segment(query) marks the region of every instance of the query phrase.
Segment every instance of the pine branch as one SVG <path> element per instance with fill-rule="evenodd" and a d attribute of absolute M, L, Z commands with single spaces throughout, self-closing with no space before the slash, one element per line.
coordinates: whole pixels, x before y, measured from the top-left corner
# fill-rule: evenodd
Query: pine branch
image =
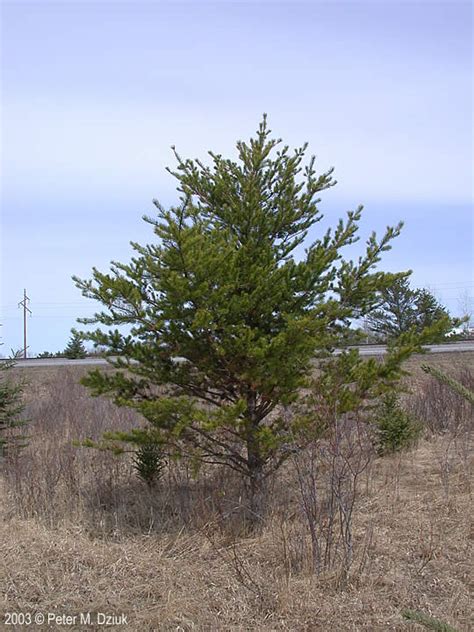
<path fill-rule="evenodd" d="M 421 367 L 425 373 L 429 374 L 436 378 L 440 382 L 447 385 L 450 389 L 460 395 L 471 404 L 474 405 L 474 391 L 467 388 L 458 381 L 451 377 L 446 374 L 433 366 L 424 364 Z"/>
<path fill-rule="evenodd" d="M 429 616 L 419 611 L 410 610 L 406 609 L 402 613 L 403 618 L 414 622 L 424 626 L 428 629 L 433 630 L 436 632 L 458 632 L 456 629 L 442 621 Z"/>

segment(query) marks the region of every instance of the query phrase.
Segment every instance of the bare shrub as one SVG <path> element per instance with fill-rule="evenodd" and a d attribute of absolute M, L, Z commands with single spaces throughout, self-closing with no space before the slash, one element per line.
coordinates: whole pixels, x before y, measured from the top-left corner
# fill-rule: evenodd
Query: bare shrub
<path fill-rule="evenodd" d="M 301 508 L 309 535 L 311 567 L 312 572 L 319 574 L 325 571 L 337 569 L 339 573 L 339 580 L 345 583 L 354 558 L 353 517 L 361 475 L 367 468 L 374 454 L 369 426 L 356 416 L 345 415 L 335 419 L 327 436 L 310 444 L 306 450 L 293 455 L 293 464 L 296 472 L 300 496 Z"/>

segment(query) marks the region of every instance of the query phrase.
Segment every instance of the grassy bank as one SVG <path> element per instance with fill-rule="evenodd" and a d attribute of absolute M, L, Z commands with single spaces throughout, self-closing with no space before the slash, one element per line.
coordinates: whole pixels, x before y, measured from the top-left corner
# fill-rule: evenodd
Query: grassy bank
<path fill-rule="evenodd" d="M 472 411 L 420 371 L 418 358 L 410 362 L 412 393 L 407 396 L 406 407 L 423 418 L 424 432 L 415 449 L 383 458 L 374 456 L 359 475 L 353 508 L 350 568 L 344 566 L 339 533 L 332 534 L 333 563 L 315 573 L 314 550 L 301 490 L 307 490 L 308 454 L 289 460 L 270 485 L 268 515 L 260 532 L 247 532 L 242 521 L 243 489 L 238 478 L 221 469 L 204 468 L 196 478 L 184 463 L 168 463 L 163 479 L 151 490 L 135 476 L 130 458 L 73 446 L 73 439 L 98 438 L 105 429 L 130 427 L 137 422 L 132 413 L 99 399 L 92 399 L 77 381 L 82 369 L 30 369 L 25 398 L 29 420 L 29 446 L 4 469 L 0 493 L 1 612 L 54 612 L 74 615 L 81 612 L 127 614 L 129 630 L 414 630 L 422 628 L 400 617 L 404 608 L 419 610 L 448 622 L 460 631 L 472 629 L 469 588 L 472 533 Z M 468 354 L 452 357 L 431 356 L 428 361 L 472 380 L 472 358 Z M 313 480 L 320 495 L 318 524 L 328 524 L 327 462 L 321 461 Z M 48 628 L 69 630 L 90 629 L 78 624 Z M 328 531 L 320 531 L 320 543 L 325 544 Z"/>

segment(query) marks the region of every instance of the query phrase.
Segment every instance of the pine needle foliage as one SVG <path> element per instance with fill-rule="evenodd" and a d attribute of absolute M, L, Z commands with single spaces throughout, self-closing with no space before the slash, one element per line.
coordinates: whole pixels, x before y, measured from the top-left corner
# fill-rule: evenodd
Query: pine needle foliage
<path fill-rule="evenodd" d="M 411 610 L 407 609 L 402 612 L 403 618 L 409 621 L 412 621 L 419 624 L 430 630 L 434 630 L 436 632 L 458 632 L 455 628 L 444 622 L 435 618 L 431 617 L 420 611 Z"/>
<path fill-rule="evenodd" d="M 177 180 L 181 203 L 167 210 L 155 199 L 156 215 L 143 217 L 154 231 L 155 241 L 149 245 L 132 244 L 136 254 L 128 265 L 114 261 L 106 274 L 94 268 L 90 281 L 72 277 L 83 295 L 101 303 L 105 310 L 79 322 L 103 326 L 82 336 L 103 347 L 115 372 L 92 371 L 83 381 L 94 395 L 108 395 L 119 405 L 134 408 L 149 422 L 149 427 L 115 435 L 115 439 L 138 443 L 149 434 L 173 456 L 188 456 L 199 462 L 223 464 L 241 473 L 249 483 L 251 501 L 256 498 L 265 478 L 286 459 L 300 417 L 281 414 L 297 400 L 308 379 L 314 359 L 328 356 L 348 334 L 350 323 L 375 309 L 381 293 L 408 272 L 393 274 L 375 270 L 383 253 L 388 250 L 403 226 L 388 227 L 380 239 L 372 232 L 358 260 L 343 259 L 342 250 L 356 242 L 362 207 L 350 212 L 331 229 L 318 232 L 320 193 L 335 185 L 332 169 L 317 175 L 314 156 L 305 162 L 307 144 L 292 151 L 272 136 L 265 115 L 255 136 L 247 142 L 238 141 L 236 161 L 209 151 L 209 162 L 181 158 L 174 150 L 177 168 L 169 171 Z M 403 349 L 392 356 L 395 372 L 402 358 L 417 348 L 418 342 L 410 333 Z M 126 334 L 118 327 L 129 326 Z M 364 373 L 364 381 L 374 378 Z"/>
<path fill-rule="evenodd" d="M 421 424 L 416 421 L 401 407 L 397 392 L 393 390 L 384 394 L 377 407 L 375 413 L 375 423 L 377 439 L 377 450 L 379 455 L 384 455 L 402 451 L 411 447 L 419 437 L 421 432 Z"/>
<path fill-rule="evenodd" d="M 390 286 L 381 291 L 380 298 L 380 303 L 377 309 L 371 312 L 367 317 L 366 322 L 370 331 L 384 341 L 394 340 L 402 334 L 411 331 L 416 333 L 429 332 L 429 336 L 425 336 L 429 344 L 443 341 L 451 330 L 463 321 L 459 319 L 451 318 L 448 312 L 427 289 L 411 289 L 408 278 L 400 277 Z"/>
<path fill-rule="evenodd" d="M 9 378 L 8 374 L 10 369 L 14 366 L 14 360 L 4 360 L 0 362 L 0 457 L 5 456 L 13 448 L 17 449 L 25 445 L 26 437 L 17 433 L 12 433 L 13 429 L 23 427 L 27 421 L 20 418 L 24 408 L 22 401 L 23 384 L 19 383 L 14 384 Z"/>
<path fill-rule="evenodd" d="M 431 375 L 441 383 L 446 385 L 453 391 L 459 394 L 469 403 L 474 406 L 474 392 L 466 387 L 457 380 L 433 366 L 424 364 L 421 368 L 428 374 Z"/>
<path fill-rule="evenodd" d="M 65 358 L 72 359 L 81 359 L 86 357 L 87 353 L 83 343 L 83 339 L 80 333 L 73 328 L 71 331 L 71 337 L 65 349 L 63 354 Z"/>
<path fill-rule="evenodd" d="M 138 447 L 133 458 L 133 464 L 138 477 L 150 487 L 152 487 L 159 479 L 162 476 L 165 465 L 165 461 L 163 456 L 163 452 L 159 444 L 152 442 L 150 443 L 145 443 Z"/>

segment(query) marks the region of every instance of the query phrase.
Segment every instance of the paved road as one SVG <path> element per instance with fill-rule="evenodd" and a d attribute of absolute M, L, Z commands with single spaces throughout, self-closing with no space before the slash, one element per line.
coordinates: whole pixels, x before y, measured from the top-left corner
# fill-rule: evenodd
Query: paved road
<path fill-rule="evenodd" d="M 429 345 L 424 348 L 431 353 L 445 353 L 474 351 L 474 340 L 470 340 L 468 341 L 461 341 L 443 344 Z M 376 356 L 386 354 L 386 347 L 383 345 L 368 345 L 366 346 L 360 346 L 359 351 L 360 355 L 369 356 Z"/>
<path fill-rule="evenodd" d="M 82 366 L 103 365 L 107 364 L 106 360 L 99 358 L 89 358 L 74 360 L 70 360 L 63 358 L 46 358 L 42 359 L 29 359 L 25 360 L 21 359 L 17 361 L 15 366 L 18 368 L 39 367 L 72 366 Z M 474 341 L 461 341 L 450 343 L 433 345 L 426 347 L 431 353 L 462 352 L 469 351 L 474 352 Z M 368 345 L 359 347 L 360 354 L 364 356 L 378 356 L 383 355 L 386 351 L 385 345 Z"/>
<path fill-rule="evenodd" d="M 67 366 L 79 366 L 104 365 L 108 363 L 102 358 L 90 358 L 71 360 L 64 358 L 33 358 L 31 359 L 21 359 L 15 360 L 15 368 L 44 367 Z"/>

